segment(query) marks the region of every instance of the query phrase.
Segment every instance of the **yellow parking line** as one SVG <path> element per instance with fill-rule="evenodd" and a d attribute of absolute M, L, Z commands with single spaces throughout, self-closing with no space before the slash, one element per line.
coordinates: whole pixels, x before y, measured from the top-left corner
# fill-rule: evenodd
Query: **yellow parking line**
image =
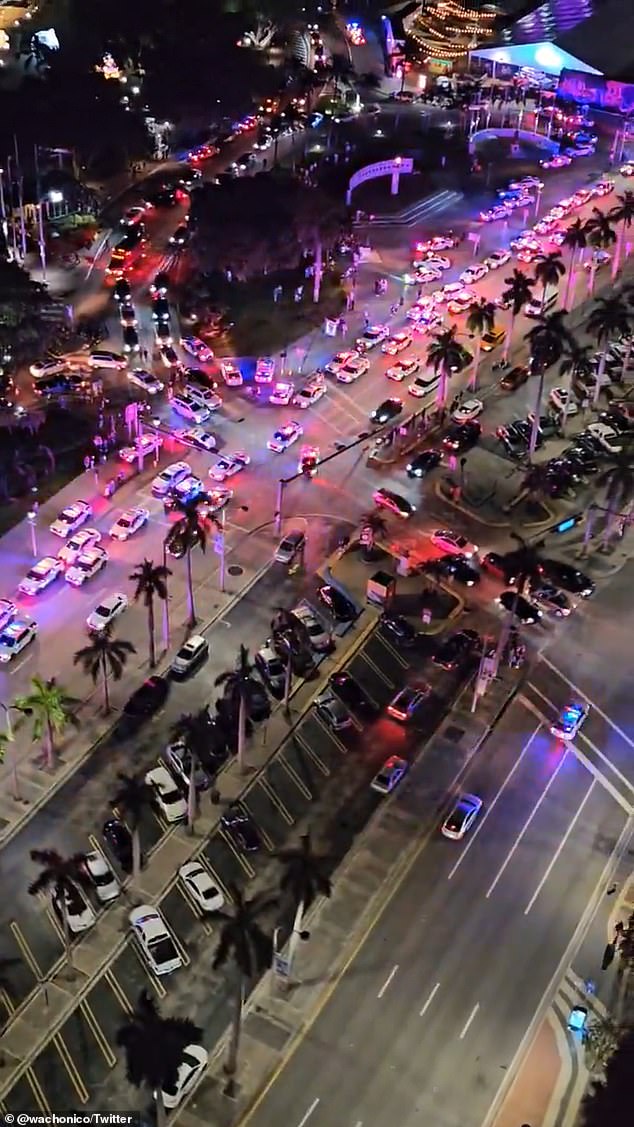
<path fill-rule="evenodd" d="M 230 837 L 225 831 L 221 829 L 220 834 L 232 853 L 244 870 L 251 880 L 255 875 L 255 871 L 251 865 L 243 855 L 237 851 Z"/>
<path fill-rule="evenodd" d="M 335 732 L 316 714 L 316 720 L 321 729 L 336 745 L 343 755 L 348 754 L 348 749 Z M 363 730 L 363 727 L 355 717 L 351 715 L 351 719 L 354 727 L 360 732 Z"/>
<path fill-rule="evenodd" d="M 3 987 L 0 991 L 0 997 L 7 1012 L 8 1016 L 12 1016 L 15 1012 L 15 1006 L 12 1000 L 6 990 Z"/>
<path fill-rule="evenodd" d="M 173 886 L 190 909 L 195 917 L 201 924 L 206 934 L 210 936 L 214 931 L 206 919 L 205 915 L 201 912 L 198 906 L 193 899 L 186 888 L 181 888 L 179 885 Z"/>
<path fill-rule="evenodd" d="M 329 777 L 331 773 L 329 768 L 321 759 L 318 755 L 304 740 L 298 733 L 295 737 L 296 741 L 301 745 L 304 751 L 313 761 L 324 776 Z"/>
<path fill-rule="evenodd" d="M 278 809 L 289 826 L 294 826 L 294 820 L 281 798 L 276 793 L 274 789 L 265 775 L 260 781 L 262 788 L 270 799 Z M 248 801 L 248 793 L 247 798 Z"/>
<path fill-rule="evenodd" d="M 142 955 L 137 941 L 133 938 L 132 948 L 138 960 L 140 965 L 146 974 L 161 1001 L 166 997 L 167 991 L 160 978 L 153 973 L 148 963 Z"/>
<path fill-rule="evenodd" d="M 393 689 L 396 687 L 396 683 L 386 676 L 380 668 L 376 664 L 365 652 L 361 651 L 357 656 L 367 664 L 387 686 Z"/>
<path fill-rule="evenodd" d="M 43 1114 L 47 1116 L 51 1116 L 51 1109 L 45 1094 L 33 1069 L 28 1067 L 25 1074 L 36 1100 Z"/>
<path fill-rule="evenodd" d="M 39 983 L 44 977 L 43 973 L 36 959 L 20 929 L 18 924 L 14 921 L 10 921 L 10 929 L 19 948 L 25 960 Z"/>
<path fill-rule="evenodd" d="M 312 793 L 303 782 L 295 770 L 287 761 L 286 761 L 283 750 L 279 755 L 277 760 L 287 772 L 303 795 L 308 799 L 312 801 L 314 796 Z M 297 739 L 297 735 L 293 738 Z"/>
<path fill-rule="evenodd" d="M 92 1009 L 87 1000 L 84 1000 L 80 1005 L 80 1009 L 91 1028 L 100 1049 L 109 1067 L 114 1068 L 116 1064 L 117 1059 L 103 1031 L 96 1018 Z"/>
<path fill-rule="evenodd" d="M 113 992 L 121 1004 L 122 1008 L 125 1013 L 131 1013 L 133 1009 L 131 1002 L 125 993 L 119 981 L 115 976 L 112 970 L 109 968 L 105 971 L 104 976 Z"/>
<path fill-rule="evenodd" d="M 85 1104 L 89 1101 L 90 1095 L 74 1062 L 70 1054 L 67 1046 L 61 1034 L 58 1034 L 53 1037 L 53 1042 L 66 1068 L 73 1085 L 81 1102 Z"/>
<path fill-rule="evenodd" d="M 407 671 L 410 667 L 410 663 L 405 661 L 403 657 L 399 653 L 383 634 L 379 631 L 378 637 L 381 645 L 385 647 L 393 658 Z"/>
<path fill-rule="evenodd" d="M 57 933 L 61 943 L 64 944 L 64 936 L 63 929 L 50 905 L 50 901 L 45 897 L 43 893 L 39 893 L 38 898 L 43 907 L 45 915 L 47 916 L 53 928 Z M 72 931 L 70 934 L 70 939 L 72 944 L 73 936 Z"/>
<path fill-rule="evenodd" d="M 166 922 L 166 926 L 177 950 L 181 956 L 184 967 L 190 965 L 191 960 L 189 955 L 174 931 Z"/>

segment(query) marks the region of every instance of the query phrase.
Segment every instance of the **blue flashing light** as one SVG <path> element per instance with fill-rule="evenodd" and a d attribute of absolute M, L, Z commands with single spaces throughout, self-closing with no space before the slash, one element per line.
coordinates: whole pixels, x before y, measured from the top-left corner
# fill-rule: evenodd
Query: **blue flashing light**
<path fill-rule="evenodd" d="M 575 527 L 578 522 L 578 518 L 574 517 L 571 517 L 566 519 L 561 522 L 555 527 L 554 531 L 561 534 L 566 532 Z"/>

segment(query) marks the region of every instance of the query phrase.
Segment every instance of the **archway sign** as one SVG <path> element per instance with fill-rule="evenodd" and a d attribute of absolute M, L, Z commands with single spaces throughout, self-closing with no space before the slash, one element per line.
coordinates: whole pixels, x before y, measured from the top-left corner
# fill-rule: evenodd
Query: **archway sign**
<path fill-rule="evenodd" d="M 391 195 L 397 195 L 399 188 L 399 179 L 401 174 L 411 174 L 413 170 L 413 159 L 398 156 L 390 160 L 383 161 L 368 165 L 360 169 L 352 175 L 349 181 L 346 197 L 346 204 L 350 206 L 352 192 L 358 186 L 367 181 L 384 176 L 391 176 Z"/>

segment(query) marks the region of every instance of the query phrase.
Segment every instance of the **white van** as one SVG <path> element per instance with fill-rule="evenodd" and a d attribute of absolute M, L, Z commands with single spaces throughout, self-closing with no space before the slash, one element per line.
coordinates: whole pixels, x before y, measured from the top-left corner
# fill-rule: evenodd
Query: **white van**
<path fill-rule="evenodd" d="M 527 317 L 537 318 L 553 310 L 557 303 L 559 294 L 558 288 L 554 287 L 547 290 L 545 296 L 538 296 L 529 301 L 525 307 L 524 312 Z"/>
<path fill-rule="evenodd" d="M 120 354 L 106 350 L 95 350 L 90 353 L 89 358 L 89 363 L 92 368 L 121 369 L 127 367 L 127 359 Z"/>

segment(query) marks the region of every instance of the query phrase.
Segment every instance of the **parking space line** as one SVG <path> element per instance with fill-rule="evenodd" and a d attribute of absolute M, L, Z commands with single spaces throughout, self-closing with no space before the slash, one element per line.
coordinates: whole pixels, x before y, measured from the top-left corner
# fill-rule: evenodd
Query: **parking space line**
<path fill-rule="evenodd" d="M 326 735 L 334 741 L 342 754 L 347 754 L 348 749 L 345 746 L 324 722 L 319 716 L 319 714 L 315 711 L 314 718 L 316 723 Z M 358 730 L 362 730 L 355 717 L 351 717 L 355 726 L 358 726 Z"/>
<path fill-rule="evenodd" d="M 160 978 L 153 973 L 148 963 L 141 954 L 137 939 L 132 938 L 132 949 L 139 964 L 150 981 L 160 999 L 163 1000 L 167 995 L 167 991 Z"/>
<path fill-rule="evenodd" d="M 5 989 L 3 987 L 0 991 L 0 997 L 5 1008 L 8 1016 L 11 1017 L 15 1012 L 15 1006 L 12 1000 Z"/>
<path fill-rule="evenodd" d="M 166 920 L 166 926 L 171 936 L 175 946 L 181 957 L 184 966 L 189 966 L 191 962 L 191 959 L 187 951 L 183 945 L 180 939 L 176 934 L 174 930 Z"/>
<path fill-rule="evenodd" d="M 194 858 L 204 867 L 209 870 L 211 876 L 224 894 L 226 899 L 231 903 L 233 902 L 231 895 L 228 889 L 213 867 L 209 862 L 206 856 L 200 855 Z"/>
<path fill-rule="evenodd" d="M 119 981 L 111 968 L 107 968 L 103 974 L 113 992 L 120 1002 L 124 1012 L 129 1013 L 133 1012 L 133 1007 L 129 999 L 125 993 Z"/>
<path fill-rule="evenodd" d="M 37 898 L 43 908 L 45 914 L 48 918 L 53 928 L 57 934 L 62 945 L 65 943 L 63 929 L 58 920 L 57 917 L 50 907 L 50 902 L 46 896 L 42 892 L 38 894 Z M 73 942 L 74 937 L 72 932 L 70 932 L 70 941 Z"/>
<path fill-rule="evenodd" d="M 183 889 L 174 884 L 173 888 L 183 899 L 192 912 L 194 916 L 201 924 L 205 932 L 208 936 L 212 936 L 213 930 L 203 914 L 193 900 L 187 889 Z"/>
<path fill-rule="evenodd" d="M 313 761 L 319 770 L 328 778 L 331 774 L 330 770 L 324 762 L 320 759 L 318 755 L 303 739 L 297 732 L 295 736 L 296 741 L 300 744 L 303 750 Z"/>
<path fill-rule="evenodd" d="M 262 788 L 270 799 L 278 809 L 284 819 L 289 826 L 293 826 L 295 824 L 292 816 L 283 802 L 276 793 L 274 789 L 268 781 L 265 775 L 259 780 Z M 246 796 L 247 804 L 248 802 L 248 792 Z"/>
<path fill-rule="evenodd" d="M 243 855 L 236 850 L 230 837 L 221 828 L 220 833 L 225 843 L 233 854 L 236 859 L 247 875 L 251 880 L 255 875 L 255 870 Z"/>
<path fill-rule="evenodd" d="M 380 668 L 376 664 L 363 650 L 360 650 L 356 656 L 357 656 L 366 663 L 389 688 L 393 689 L 396 687 L 396 683 L 386 676 Z"/>
<path fill-rule="evenodd" d="M 52 1040 L 60 1056 L 80 1100 L 84 1104 L 88 1103 L 90 1095 L 75 1064 L 70 1054 L 67 1046 L 61 1034 L 56 1034 Z"/>
<path fill-rule="evenodd" d="M 314 795 L 302 781 L 295 770 L 286 760 L 283 751 L 278 756 L 277 760 L 289 775 L 302 794 L 312 802 Z M 297 734 L 293 737 L 297 740 Z M 303 746 L 302 750 L 307 750 Z"/>
<path fill-rule="evenodd" d="M 384 635 L 379 630 L 377 633 L 378 640 L 383 647 L 388 650 L 391 656 L 401 665 L 403 669 L 408 670 L 410 667 L 410 663 L 405 661 L 403 658 Z"/>
<path fill-rule="evenodd" d="M 9 925 L 10 929 L 19 948 L 27 964 L 33 973 L 38 983 L 42 981 L 44 977 L 43 973 L 36 958 L 22 933 L 18 923 L 12 920 Z"/>
<path fill-rule="evenodd" d="M 25 1072 L 26 1077 L 38 1104 L 43 1114 L 47 1116 L 51 1116 L 51 1109 L 44 1092 L 32 1067 L 28 1067 Z"/>

